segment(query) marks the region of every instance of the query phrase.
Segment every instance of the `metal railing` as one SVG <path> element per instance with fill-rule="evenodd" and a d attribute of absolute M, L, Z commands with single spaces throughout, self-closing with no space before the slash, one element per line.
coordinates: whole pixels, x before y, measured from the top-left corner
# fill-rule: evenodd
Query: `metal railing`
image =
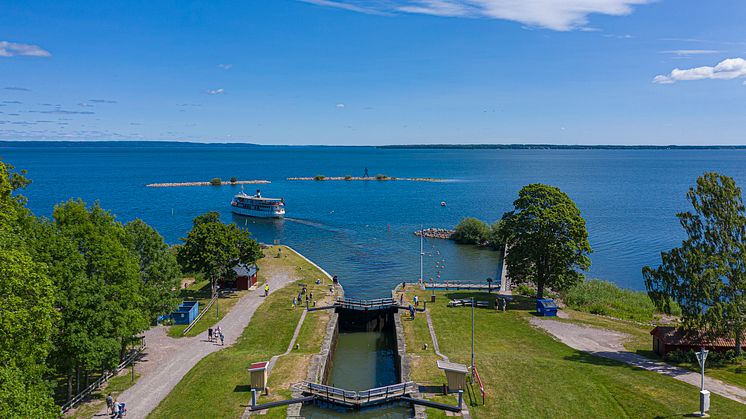
<path fill-rule="evenodd" d="M 132 350 L 124 360 L 120 362 L 114 370 L 105 371 L 101 377 L 100 377 L 65 403 L 61 408 L 62 415 L 63 414 L 72 408 L 86 397 L 92 392 L 100 387 L 104 383 L 117 374 L 135 360 L 142 352 L 145 348 L 144 340 L 140 347 Z"/>
<path fill-rule="evenodd" d="M 477 369 L 476 365 L 474 365 L 473 368 L 474 377 L 476 378 L 476 382 L 477 382 L 481 393 L 482 399 L 482 403 L 484 406 L 485 402 L 485 392 L 483 383 Z"/>
<path fill-rule="evenodd" d="M 217 293 L 210 301 L 206 306 L 184 330 L 183 329 L 182 336 L 187 334 L 196 324 L 204 315 L 215 302 L 219 296 Z"/>
<path fill-rule="evenodd" d="M 349 405 L 361 406 L 366 404 L 379 403 L 397 399 L 416 391 L 417 387 L 414 382 L 408 382 L 397 384 L 361 391 L 352 391 L 321 384 L 306 382 L 304 392 L 312 395 L 327 402 Z"/>
<path fill-rule="evenodd" d="M 382 298 L 370 300 L 366 300 L 353 298 L 338 298 L 335 303 L 335 306 L 344 308 L 357 309 L 370 309 L 387 308 L 397 305 L 393 298 Z"/>

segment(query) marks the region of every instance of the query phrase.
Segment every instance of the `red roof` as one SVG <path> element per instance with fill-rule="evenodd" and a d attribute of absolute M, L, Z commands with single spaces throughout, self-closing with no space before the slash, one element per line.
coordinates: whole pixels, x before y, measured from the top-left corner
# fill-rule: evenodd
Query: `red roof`
<path fill-rule="evenodd" d="M 680 346 L 695 346 L 735 348 L 735 339 L 731 337 L 709 337 L 702 331 L 694 331 L 686 330 L 680 327 L 664 326 L 658 326 L 649 332 L 660 339 L 665 345 Z M 746 332 L 744 332 L 742 339 L 742 346 L 746 347 Z"/>
<path fill-rule="evenodd" d="M 261 370 L 266 369 L 268 362 L 260 362 L 256 363 L 250 364 L 249 371 L 256 370 Z"/>

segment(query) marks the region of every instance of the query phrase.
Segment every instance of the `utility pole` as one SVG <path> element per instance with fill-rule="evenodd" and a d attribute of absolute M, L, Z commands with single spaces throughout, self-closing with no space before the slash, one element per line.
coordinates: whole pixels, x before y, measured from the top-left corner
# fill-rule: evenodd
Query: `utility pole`
<path fill-rule="evenodd" d="M 475 327 L 474 314 L 475 302 L 474 297 L 471 298 L 472 306 L 472 326 L 471 347 L 471 367 L 472 383 L 474 380 L 474 374 L 475 376 L 474 369 L 474 331 Z"/>
<path fill-rule="evenodd" d="M 700 399 L 700 411 L 698 412 L 700 417 L 706 417 L 709 410 L 710 404 L 710 392 L 704 389 L 704 378 L 705 362 L 709 351 L 702 347 L 700 351 L 696 355 L 698 362 L 701 368 L 701 376 Z"/>
<path fill-rule="evenodd" d="M 420 283 L 423 284 L 424 282 L 423 266 L 424 260 L 424 230 L 422 225 L 421 224 L 420 237 L 420 270 Z"/>

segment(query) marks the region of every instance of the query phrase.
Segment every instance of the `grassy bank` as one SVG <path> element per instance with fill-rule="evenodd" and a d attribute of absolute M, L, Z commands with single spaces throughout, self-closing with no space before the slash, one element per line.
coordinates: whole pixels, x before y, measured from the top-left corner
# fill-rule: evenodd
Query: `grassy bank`
<path fill-rule="evenodd" d="M 591 279 L 578 284 L 560 295 L 567 306 L 576 310 L 596 314 L 612 316 L 617 318 L 649 323 L 660 317 L 663 313 L 659 312 L 646 292 L 623 289 L 612 283 L 596 279 Z M 673 315 L 680 315 L 680 309 L 675 305 Z"/>
<path fill-rule="evenodd" d="M 300 308 L 293 309 L 291 303 L 298 290 L 297 283 L 306 283 L 317 299 L 328 295 L 328 281 L 320 271 L 291 251 L 283 249 L 281 258 L 276 258 L 277 248 L 265 249 L 265 257 L 259 261 L 259 274 L 261 278 L 268 278 L 274 275 L 289 275 L 298 281 L 274 292 L 260 305 L 235 345 L 207 356 L 191 369 L 182 380 L 151 414 L 151 418 L 175 418 L 192 417 L 233 418 L 240 417 L 250 399 L 248 367 L 253 362 L 268 361 L 274 355 L 285 353 L 302 312 Z M 290 397 L 290 383 L 304 379 L 311 354 L 318 353 L 329 313 L 315 312 L 307 315 L 298 340 L 300 348 L 279 359 L 269 379 L 271 396 L 263 401 Z M 265 417 L 286 417 L 286 408 L 271 409 Z M 320 286 L 313 283 L 317 278 L 325 279 Z"/>
<path fill-rule="evenodd" d="M 220 298 L 215 302 L 219 305 L 218 316 L 216 316 L 216 309 L 214 304 L 210 309 L 195 325 L 186 335 L 182 334 L 188 325 L 173 325 L 169 327 L 168 334 L 171 337 L 178 338 L 184 336 L 196 336 L 204 332 L 210 327 L 216 324 L 221 319 L 230 312 L 233 307 L 240 298 L 245 295 L 248 291 L 238 291 Z M 199 302 L 200 311 L 204 309 L 211 299 L 211 290 L 210 281 L 206 279 L 196 281 L 187 288 L 180 291 L 180 298 L 184 300 L 195 300 Z"/>
<path fill-rule="evenodd" d="M 529 299 L 517 299 L 506 314 L 490 309 L 476 309 L 476 363 L 486 386 L 486 405 L 475 397 L 469 408 L 475 418 L 509 417 L 513 418 L 560 417 L 599 418 L 640 417 L 682 417 L 698 409 L 697 389 L 675 379 L 575 350 L 555 340 L 547 334 L 534 328 L 528 323 L 534 303 Z M 470 364 L 471 312 L 469 308 L 450 308 L 446 306 L 448 299 L 475 296 L 479 299 L 494 301 L 494 295 L 452 291 L 441 291 L 435 304 L 428 304 L 440 344 L 441 351 L 455 362 Z M 413 379 L 423 384 L 435 387 L 445 382 L 444 374 L 436 368 L 432 345 L 424 316 L 420 316 L 414 321 L 404 321 L 409 353 L 415 356 Z M 717 417 L 746 417 L 746 406 L 713 394 L 712 401 L 712 414 Z M 409 290 L 429 299 L 429 292 Z M 450 403 L 455 403 L 455 398 L 449 395 Z M 434 412 L 434 417 L 439 417 L 442 413 Z"/>

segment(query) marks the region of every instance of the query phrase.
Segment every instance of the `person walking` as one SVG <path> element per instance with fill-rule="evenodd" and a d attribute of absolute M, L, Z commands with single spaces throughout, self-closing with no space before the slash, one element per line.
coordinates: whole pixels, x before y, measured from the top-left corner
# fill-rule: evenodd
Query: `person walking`
<path fill-rule="evenodd" d="M 114 413 L 114 403 L 113 398 L 111 393 L 108 393 L 107 398 L 106 396 L 107 411 L 108 409 L 110 415 L 113 415 Z"/>
<path fill-rule="evenodd" d="M 265 297 L 267 297 L 269 292 L 269 284 L 267 283 L 265 283 L 264 289 L 265 293 Z"/>
<path fill-rule="evenodd" d="M 417 307 L 419 302 L 418 297 L 416 294 L 413 298 L 415 307 Z"/>
<path fill-rule="evenodd" d="M 297 299 L 295 296 L 292 303 L 292 307 L 295 308 L 297 304 Z"/>
<path fill-rule="evenodd" d="M 222 332 L 220 332 L 219 336 L 220 338 L 221 346 L 224 346 L 224 336 Z"/>
<path fill-rule="evenodd" d="M 213 330 L 212 328 L 208 328 L 208 342 L 212 342 L 213 340 Z"/>

